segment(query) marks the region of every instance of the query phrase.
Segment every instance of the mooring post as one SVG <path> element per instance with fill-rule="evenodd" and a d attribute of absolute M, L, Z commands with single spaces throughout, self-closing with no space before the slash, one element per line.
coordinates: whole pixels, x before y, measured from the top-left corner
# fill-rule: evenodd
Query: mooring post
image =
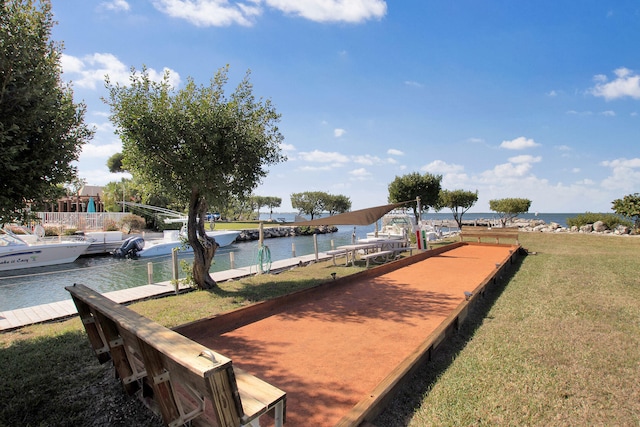
<path fill-rule="evenodd" d="M 179 292 L 179 284 L 178 263 L 178 248 L 173 248 L 172 251 L 172 274 L 175 290 L 175 291 L 176 296 Z"/>
<path fill-rule="evenodd" d="M 147 266 L 148 274 L 148 284 L 153 284 L 153 264 L 152 262 L 148 262 Z"/>
<path fill-rule="evenodd" d="M 230 252 L 230 269 L 235 269 L 235 259 L 234 252 Z"/>
<path fill-rule="evenodd" d="M 317 234 L 314 234 L 313 237 L 314 244 L 315 260 L 317 262 L 319 258 L 318 253 L 318 247 Z"/>
<path fill-rule="evenodd" d="M 296 256 L 296 252 L 295 243 L 292 243 L 292 258 L 295 258 Z"/>

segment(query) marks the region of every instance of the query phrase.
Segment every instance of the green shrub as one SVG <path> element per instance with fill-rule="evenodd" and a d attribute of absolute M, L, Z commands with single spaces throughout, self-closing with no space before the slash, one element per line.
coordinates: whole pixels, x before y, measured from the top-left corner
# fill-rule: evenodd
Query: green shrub
<path fill-rule="evenodd" d="M 117 231 L 120 229 L 117 224 L 115 220 L 114 220 L 109 219 L 104 222 L 104 227 L 103 225 L 104 231 Z"/>
<path fill-rule="evenodd" d="M 575 226 L 579 228 L 588 224 L 593 224 L 598 221 L 602 221 L 609 230 L 614 230 L 619 225 L 633 227 L 631 221 L 626 220 L 615 214 L 607 213 L 595 213 L 587 212 L 584 214 L 580 214 L 574 217 L 567 218 L 567 224 L 569 228 Z"/>
<path fill-rule="evenodd" d="M 77 228 L 69 228 L 65 229 L 64 232 L 63 232 L 65 236 L 70 236 L 75 235 L 78 230 Z"/>
<path fill-rule="evenodd" d="M 121 221 L 122 227 L 127 233 L 133 230 L 141 230 L 145 228 L 146 224 L 145 219 L 140 216 L 132 214 L 127 214 L 129 215 L 124 216 Z"/>
<path fill-rule="evenodd" d="M 49 237 L 60 236 L 61 232 L 61 228 L 56 226 L 44 226 L 45 234 L 45 236 Z"/>

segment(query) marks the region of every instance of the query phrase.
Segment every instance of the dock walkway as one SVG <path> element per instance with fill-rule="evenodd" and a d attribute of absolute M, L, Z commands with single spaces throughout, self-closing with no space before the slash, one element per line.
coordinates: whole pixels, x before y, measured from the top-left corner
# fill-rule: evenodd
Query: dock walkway
<path fill-rule="evenodd" d="M 77 310 L 71 299 L 61 301 L 13 310 L 0 312 L 0 332 L 15 329 L 29 325 L 67 318 L 77 314 Z M 123 304 L 145 299 L 167 295 L 175 293 L 175 286 L 169 281 L 109 292 L 103 295 L 118 303 Z M 210 273 L 214 280 L 222 282 L 249 276 L 256 273 L 256 266 L 251 266 Z M 314 254 L 272 262 L 271 270 L 275 271 L 292 267 L 300 264 L 317 260 Z M 332 258 L 325 253 L 318 253 L 318 260 L 322 260 Z M 181 283 L 180 290 L 186 290 L 190 287 Z"/>

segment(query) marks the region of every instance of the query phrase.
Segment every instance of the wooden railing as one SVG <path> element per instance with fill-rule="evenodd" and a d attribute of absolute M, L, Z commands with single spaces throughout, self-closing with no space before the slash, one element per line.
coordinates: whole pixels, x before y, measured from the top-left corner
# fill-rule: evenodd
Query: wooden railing
<path fill-rule="evenodd" d="M 519 244 L 518 239 L 518 235 L 519 229 L 516 227 L 495 228 L 468 226 L 463 226 L 460 235 L 460 241 L 464 241 L 465 238 L 476 238 L 477 242 L 481 242 L 483 238 L 486 239 L 495 239 L 495 243 L 500 243 L 500 239 L 507 239 L 514 240 L 516 244 Z"/>

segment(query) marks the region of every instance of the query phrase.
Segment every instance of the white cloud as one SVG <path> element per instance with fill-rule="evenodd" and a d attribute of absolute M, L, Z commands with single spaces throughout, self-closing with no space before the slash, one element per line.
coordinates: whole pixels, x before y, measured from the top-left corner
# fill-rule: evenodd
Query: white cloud
<path fill-rule="evenodd" d="M 547 96 L 551 97 L 555 97 L 559 94 L 554 90 L 551 90 L 551 91 L 547 93 Z"/>
<path fill-rule="evenodd" d="M 512 150 L 518 150 L 535 147 L 541 145 L 537 143 L 532 139 L 523 137 L 519 137 L 509 141 L 503 141 L 499 147 Z"/>
<path fill-rule="evenodd" d="M 530 155 L 519 155 L 521 156 L 517 156 L 509 158 L 509 162 L 518 164 L 527 163 L 537 163 L 541 161 L 543 157 L 539 156 L 534 157 Z"/>
<path fill-rule="evenodd" d="M 558 145 L 560 146 L 555 146 L 554 149 L 561 151 L 572 151 L 572 148 L 566 145 Z"/>
<path fill-rule="evenodd" d="M 350 160 L 348 157 L 342 154 L 335 152 L 324 152 L 317 150 L 310 152 L 299 152 L 299 158 L 303 160 L 308 162 L 321 163 L 346 163 Z"/>
<path fill-rule="evenodd" d="M 475 144 L 479 143 L 483 143 L 485 142 L 484 139 L 475 137 L 471 137 L 466 140 L 467 142 Z"/>
<path fill-rule="evenodd" d="M 125 11 L 125 12 L 130 10 L 130 6 L 126 0 L 113 0 L 109 1 L 103 2 L 99 5 L 104 9 L 118 12 L 119 11 Z"/>
<path fill-rule="evenodd" d="M 401 151 L 396 149 L 388 149 L 387 152 L 388 155 L 399 156 L 403 156 L 404 154 L 405 153 Z"/>
<path fill-rule="evenodd" d="M 607 101 L 619 98 L 630 97 L 634 99 L 640 99 L 640 75 L 634 73 L 627 68 L 621 67 L 614 71 L 616 78 L 609 82 L 607 77 L 603 75 L 597 75 L 593 77 L 597 84 L 589 91 L 595 96 L 605 98 Z"/>
<path fill-rule="evenodd" d="M 637 192 L 637 190 L 640 185 L 640 158 L 627 159 L 625 158 L 621 158 L 610 161 L 602 161 L 602 165 L 611 169 L 611 175 L 602 181 L 602 187 L 609 190 L 619 190 L 625 192 Z"/>
<path fill-rule="evenodd" d="M 580 173 L 581 171 L 581 169 L 576 167 L 574 168 L 572 168 L 571 172 L 574 173 Z"/>
<path fill-rule="evenodd" d="M 616 115 L 614 111 L 610 110 L 607 110 L 600 113 L 601 115 L 609 117 L 612 117 Z"/>
<path fill-rule="evenodd" d="M 342 22 L 357 23 L 372 19 L 380 19 L 386 15 L 387 9 L 386 1 L 380 0 L 359 0 L 355 1 L 351 0 L 264 0 L 265 4 L 282 12 L 305 18 L 317 22 Z"/>
<path fill-rule="evenodd" d="M 431 173 L 436 174 L 443 174 L 458 173 L 464 171 L 464 166 L 455 164 L 449 164 L 441 160 L 436 160 L 422 167 L 421 170 Z"/>
<path fill-rule="evenodd" d="M 350 171 L 349 174 L 353 179 L 362 181 L 363 180 L 371 179 L 372 175 L 371 173 L 364 168 L 361 168 Z"/>
<path fill-rule="evenodd" d="M 92 158 L 105 158 L 105 163 L 107 158 L 114 154 L 122 151 L 122 143 L 119 141 L 111 143 L 100 145 L 90 143 L 83 145 L 81 154 L 79 159 L 80 161 Z"/>
<path fill-rule="evenodd" d="M 194 25 L 201 27 L 216 26 L 229 26 L 235 24 L 246 26 L 252 26 L 254 18 L 262 13 L 259 2 L 252 1 L 251 4 L 244 2 L 235 2 L 231 3 L 227 0 L 156 0 L 152 2 L 156 9 L 172 17 L 186 20 Z"/>
<path fill-rule="evenodd" d="M 498 182 L 503 179 L 514 178 L 520 178 L 524 177 L 528 174 L 531 169 L 531 163 L 521 163 L 517 164 L 511 163 L 506 163 L 504 164 L 497 165 L 491 170 L 486 171 L 481 174 L 484 180 L 488 180 L 494 182 Z"/>
<path fill-rule="evenodd" d="M 287 14 L 318 22 L 341 22 L 358 23 L 372 19 L 380 19 L 386 15 L 387 9 L 386 1 L 380 0 L 251 0 L 241 1 L 219 0 L 154 0 L 153 4 L 159 11 L 175 18 L 185 19 L 194 25 L 202 27 L 213 26 L 226 26 L 235 25 L 250 26 L 254 24 L 256 18 L 263 13 L 263 5 L 280 11 Z"/>
<path fill-rule="evenodd" d="M 295 146 L 291 144 L 281 143 L 280 146 L 281 150 L 285 152 L 291 152 L 296 151 L 296 150 Z"/>
<path fill-rule="evenodd" d="M 407 86 L 410 86 L 420 88 L 424 87 L 424 85 L 418 82 L 414 81 L 406 81 L 403 83 Z"/>
<path fill-rule="evenodd" d="M 63 71 L 66 77 L 73 81 L 77 86 L 90 89 L 96 89 L 98 84 L 103 85 L 105 80 L 105 76 L 108 76 L 112 84 L 118 83 L 126 85 L 129 81 L 130 73 L 130 69 L 115 56 L 108 53 L 97 53 L 80 58 L 64 54 L 61 57 L 61 63 Z M 170 75 L 169 83 L 175 87 L 180 83 L 180 77 L 178 73 L 170 69 L 166 68 L 161 72 L 148 68 L 150 78 L 155 81 L 161 81 L 165 71 L 169 71 Z"/>
<path fill-rule="evenodd" d="M 383 162 L 380 158 L 376 156 L 372 156 L 367 154 L 368 155 L 364 155 L 354 156 L 352 158 L 354 162 L 354 163 L 367 165 L 371 165 L 383 163 Z"/>
<path fill-rule="evenodd" d="M 346 133 L 346 131 L 345 129 L 337 128 L 335 129 L 334 130 L 334 135 L 337 139 L 338 138 L 342 136 Z"/>

